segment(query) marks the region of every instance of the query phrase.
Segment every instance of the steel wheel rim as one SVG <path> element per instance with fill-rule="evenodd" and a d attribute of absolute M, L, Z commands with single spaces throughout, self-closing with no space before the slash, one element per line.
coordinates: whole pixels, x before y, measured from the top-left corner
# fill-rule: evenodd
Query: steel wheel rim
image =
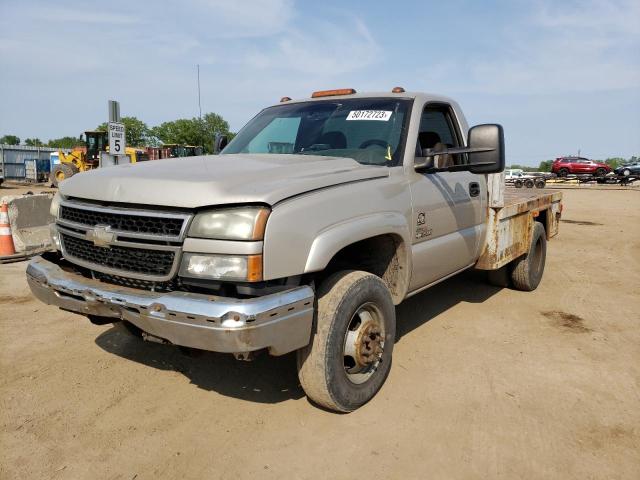
<path fill-rule="evenodd" d="M 384 350 L 385 329 L 384 318 L 380 309 L 375 304 L 368 302 L 359 307 L 351 318 L 344 336 L 343 349 L 343 362 L 345 374 L 350 382 L 356 384 L 362 384 L 369 380 L 375 373 L 380 363 Z"/>

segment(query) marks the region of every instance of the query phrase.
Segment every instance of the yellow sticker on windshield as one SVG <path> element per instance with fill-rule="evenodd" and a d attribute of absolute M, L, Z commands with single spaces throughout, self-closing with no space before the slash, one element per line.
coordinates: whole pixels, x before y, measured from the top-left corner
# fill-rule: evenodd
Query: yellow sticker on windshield
<path fill-rule="evenodd" d="M 391 161 L 392 159 L 391 151 L 391 147 L 389 144 L 387 148 L 387 154 L 386 152 L 385 158 L 387 161 Z"/>

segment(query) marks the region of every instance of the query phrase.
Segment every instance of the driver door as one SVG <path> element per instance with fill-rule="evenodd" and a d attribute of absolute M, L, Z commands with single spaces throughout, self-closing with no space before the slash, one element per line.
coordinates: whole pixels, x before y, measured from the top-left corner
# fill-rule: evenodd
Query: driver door
<path fill-rule="evenodd" d="M 475 263 L 480 252 L 481 244 L 485 232 L 484 213 L 487 207 L 486 182 L 483 176 L 466 171 L 428 173 L 412 171 L 410 175 L 410 185 L 413 203 L 413 268 L 410 286 L 410 291 L 426 286 Z M 465 145 L 454 111 L 449 104 L 437 104 L 427 104 L 423 111 L 418 139 L 421 148 L 438 148 L 437 143 L 453 147 Z M 459 165 L 467 162 L 467 155 L 455 155 L 440 164 Z"/>

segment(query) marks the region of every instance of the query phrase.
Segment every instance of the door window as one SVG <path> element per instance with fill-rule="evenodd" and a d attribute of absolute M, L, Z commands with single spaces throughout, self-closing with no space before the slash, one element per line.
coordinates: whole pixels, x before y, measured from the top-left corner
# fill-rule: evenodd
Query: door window
<path fill-rule="evenodd" d="M 448 105 L 429 105 L 423 110 L 418 137 L 417 155 L 421 156 L 420 149 L 429 148 L 458 147 L 463 146 L 462 138 L 457 128 L 451 109 Z M 451 155 L 450 163 L 457 165 L 467 163 L 467 156 L 463 154 Z"/>

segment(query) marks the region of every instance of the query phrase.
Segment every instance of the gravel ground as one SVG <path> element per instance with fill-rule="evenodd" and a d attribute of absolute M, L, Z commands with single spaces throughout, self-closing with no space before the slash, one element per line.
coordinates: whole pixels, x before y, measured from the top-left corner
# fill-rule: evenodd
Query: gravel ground
<path fill-rule="evenodd" d="M 398 307 L 399 337 L 389 380 L 374 400 L 353 414 L 338 415 L 316 408 L 306 400 L 297 380 L 294 355 L 277 358 L 263 356 L 251 363 L 236 362 L 232 357 L 208 353 L 195 357 L 185 356 L 178 349 L 129 339 L 111 326 L 96 327 L 81 317 L 41 304 L 31 297 L 24 278 L 25 262 L 0 266 L 0 478 L 102 479 L 211 478 L 318 478 L 347 479 L 373 474 L 375 478 L 515 479 L 640 479 L 640 192 L 636 190 L 564 190 L 565 208 L 559 237 L 550 242 L 544 279 L 536 292 L 526 293 L 488 286 L 479 272 L 464 273 L 410 299 Z"/>

